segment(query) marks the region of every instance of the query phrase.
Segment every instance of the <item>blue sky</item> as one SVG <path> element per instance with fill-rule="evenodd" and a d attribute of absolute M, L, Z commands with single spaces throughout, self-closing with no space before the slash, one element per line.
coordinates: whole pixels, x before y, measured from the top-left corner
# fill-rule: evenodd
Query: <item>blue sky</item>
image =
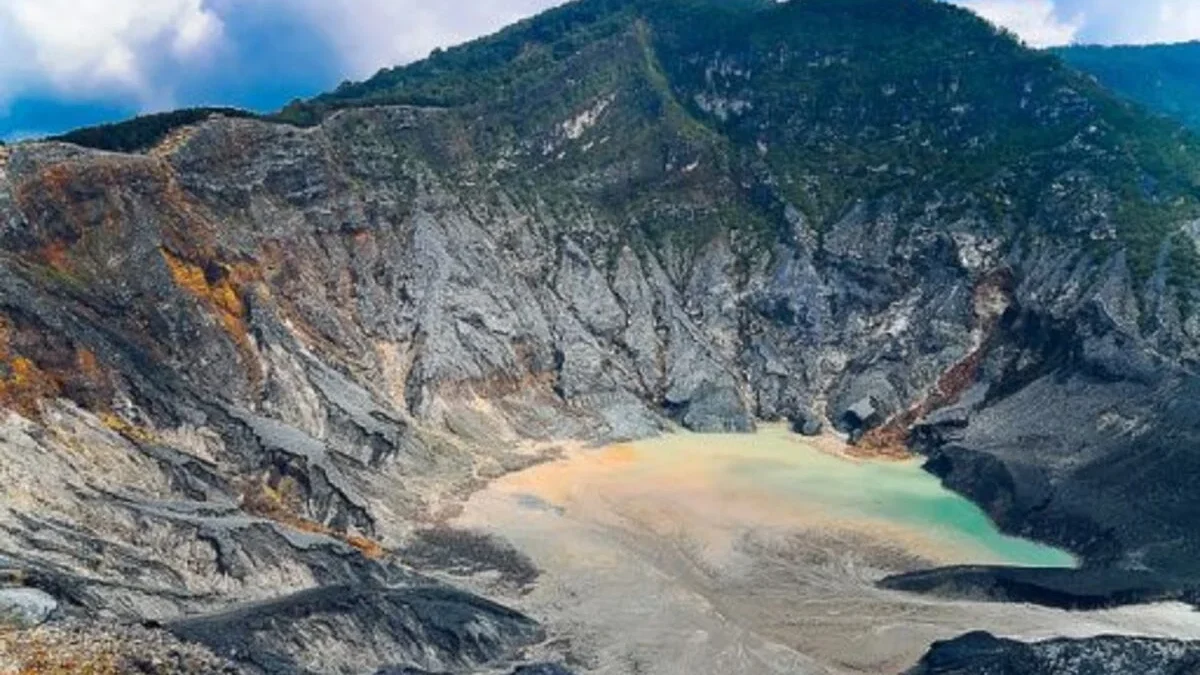
<path fill-rule="evenodd" d="M 294 97 L 306 97 L 333 87 L 341 80 L 365 78 L 381 67 L 418 59 L 433 49 L 481 35 L 555 4 L 561 0 L 0 0 L 0 137 L 10 139 L 42 135 L 137 114 L 191 105 L 228 105 L 273 111 Z M 1200 0 L 952 0 L 1014 30 L 1034 46 L 1075 42 L 1110 43 L 1169 42 L 1200 38 Z"/>
<path fill-rule="evenodd" d="M 1096 44 L 1137 44 L 1186 41 L 1200 39 L 1200 0 L 950 0 L 974 10 L 992 21 L 1009 27 L 1035 46 L 1061 45 L 1076 42 Z"/>

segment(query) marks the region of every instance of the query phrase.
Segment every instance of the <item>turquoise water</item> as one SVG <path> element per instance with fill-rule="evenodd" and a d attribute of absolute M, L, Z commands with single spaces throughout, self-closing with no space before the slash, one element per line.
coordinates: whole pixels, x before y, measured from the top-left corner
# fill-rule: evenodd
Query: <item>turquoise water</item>
<path fill-rule="evenodd" d="M 1001 533 L 983 510 L 965 498 L 943 487 L 938 479 L 923 470 L 920 461 L 856 461 L 817 451 L 802 438 L 774 426 L 750 436 L 683 435 L 665 443 L 656 440 L 633 446 L 659 455 L 663 461 L 684 462 L 702 457 L 713 463 L 731 484 L 742 490 L 764 493 L 783 502 L 794 502 L 799 508 L 809 504 L 835 519 L 890 524 L 968 553 L 962 563 L 992 563 L 1032 567 L 1076 567 L 1079 561 L 1067 551 Z"/>
<path fill-rule="evenodd" d="M 968 500 L 942 487 L 937 479 L 922 470 L 919 462 L 886 463 L 878 462 L 850 463 L 834 470 L 813 470 L 813 466 L 796 466 L 777 461 L 748 459 L 736 461 L 731 470 L 735 476 L 782 497 L 789 496 L 839 512 L 848 517 L 877 519 L 916 529 L 938 539 L 991 554 L 995 562 L 1032 567 L 1076 567 L 1077 559 L 1066 551 L 1001 533 L 983 510 Z"/>
<path fill-rule="evenodd" d="M 791 434 L 783 426 L 768 426 L 751 435 L 715 435 L 679 433 L 575 455 L 508 476 L 501 482 L 527 506 L 584 516 L 616 509 L 621 517 L 665 532 L 686 531 L 707 542 L 725 541 L 720 534 L 759 529 L 843 531 L 863 535 L 907 550 L 934 564 L 1000 564 L 1034 567 L 1075 567 L 1078 561 L 1066 551 L 1002 534 L 981 509 L 968 500 L 942 487 L 936 478 L 922 470 L 920 461 L 860 461 L 837 454 L 843 447 L 833 439 L 814 441 Z"/>

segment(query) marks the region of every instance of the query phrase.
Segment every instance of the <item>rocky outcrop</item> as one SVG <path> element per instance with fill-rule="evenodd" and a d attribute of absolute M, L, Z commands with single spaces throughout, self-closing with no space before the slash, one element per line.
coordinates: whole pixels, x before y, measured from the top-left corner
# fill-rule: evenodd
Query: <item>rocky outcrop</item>
<path fill-rule="evenodd" d="M 1185 577 L 1175 577 L 1151 570 L 1130 570 L 1096 566 L 1082 570 L 968 566 L 927 570 L 888 577 L 879 582 L 883 588 L 922 593 L 957 600 L 1027 603 L 1078 611 L 1098 610 L 1125 605 L 1147 604 L 1176 601 L 1197 604 L 1200 600 L 1200 589 L 1193 580 Z"/>
<path fill-rule="evenodd" d="M 1174 362 L 1112 326 L 1112 319 L 1083 310 L 1073 321 L 1061 323 L 1033 312 L 1013 316 L 1005 329 L 1004 346 L 991 353 L 987 367 L 998 376 L 989 394 L 964 408 L 932 416 L 915 430 L 916 447 L 929 456 L 927 468 L 952 488 L 979 502 L 1002 527 L 1015 534 L 1055 542 L 1080 554 L 1086 570 L 1073 575 L 1055 571 L 945 571 L 937 585 L 986 595 L 1020 577 L 1024 600 L 1082 596 L 1088 600 L 1048 600 L 1048 604 L 1113 604 L 1164 597 L 1192 598 L 1197 579 L 1192 559 L 1198 543 L 1183 524 L 1195 515 L 1188 495 L 1195 456 L 1186 450 L 1200 439 L 1195 410 L 1200 409 L 1196 375 L 1190 364 Z M 1093 580 L 1107 576 L 1111 581 L 1097 585 Z M 914 578 L 894 580 L 905 586 Z"/>
<path fill-rule="evenodd" d="M 382 663 L 420 672 L 470 671 L 500 661 L 542 638 L 540 628 L 531 620 L 512 611 L 452 589 L 432 587 L 397 589 L 338 586 L 328 586 L 276 600 L 238 608 L 218 615 L 191 618 L 169 624 L 168 630 L 181 638 L 206 645 L 215 652 L 240 661 L 248 672 L 272 675 L 305 672 L 368 673 Z"/>
<path fill-rule="evenodd" d="M 909 671 L 909 675 L 1025 675 L 1029 673 L 1054 673 L 1058 675 L 1122 675 L 1129 673 L 1152 675 L 1174 675 L 1200 671 L 1200 646 L 1179 642 L 1110 636 L 1079 640 L 1055 640 L 1031 644 L 998 638 L 986 633 L 971 633 L 950 641 L 936 643 L 918 666 Z"/>
<path fill-rule="evenodd" d="M 810 412 L 803 411 L 792 416 L 789 421 L 791 430 L 795 433 L 806 436 L 812 437 L 820 435 L 824 429 L 824 423 L 818 416 Z"/>
<path fill-rule="evenodd" d="M 423 64 L 388 76 L 421 88 L 438 72 L 458 103 L 394 92 L 332 107 L 313 127 L 220 117 L 177 130 L 145 154 L 118 154 L 47 141 L 0 148 L 0 573 L 53 597 L 63 619 L 162 624 L 262 671 L 510 668 L 539 631 L 525 618 L 431 584 L 399 554 L 480 482 L 545 458 L 560 441 L 624 441 L 680 426 L 701 431 L 748 432 L 758 420 L 792 419 L 810 434 L 827 420 L 857 435 L 878 427 L 903 446 L 912 422 L 931 471 L 984 506 L 1007 531 L 1069 546 L 1092 569 L 1145 571 L 1148 588 L 1187 586 L 1200 539 L 1194 527 L 1200 338 L 1190 240 L 1182 237 L 1194 196 L 1174 171 L 1193 148 L 957 9 L 925 0 L 738 4 L 738 8 L 586 0 L 440 60 L 475 54 L 466 70 Z M 919 38 L 929 48 L 917 59 L 905 45 Z M 1143 162 L 1142 148 L 1171 148 Z M 375 622 L 396 630 L 376 640 Z M 293 618 L 295 635 L 275 624 Z"/>
<path fill-rule="evenodd" d="M 58 608 L 58 604 L 54 597 L 42 591 L 31 588 L 0 588 L 0 622 L 23 627 L 40 625 L 48 620 Z"/>

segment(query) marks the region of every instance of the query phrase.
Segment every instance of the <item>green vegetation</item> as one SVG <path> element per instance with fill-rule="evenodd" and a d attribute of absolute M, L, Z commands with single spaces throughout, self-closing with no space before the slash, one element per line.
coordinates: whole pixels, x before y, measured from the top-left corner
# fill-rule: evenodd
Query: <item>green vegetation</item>
<path fill-rule="evenodd" d="M 1194 130 L 1200 131 L 1200 41 L 1168 45 L 1128 46 L 1076 46 L 1056 48 L 1051 51 L 1080 71 L 1096 78 L 1100 84 L 1143 105 L 1150 110 L 1173 118 Z"/>
<path fill-rule="evenodd" d="M 623 32 L 639 17 L 654 17 L 656 28 L 676 23 L 680 32 L 709 27 L 694 17 L 721 18 L 771 6 L 775 0 L 581 0 L 563 5 L 511 26 L 494 35 L 445 50 L 436 50 L 426 59 L 409 65 L 381 70 L 366 82 L 344 83 L 334 91 L 304 102 L 296 101 L 279 113 L 280 120 L 300 124 L 312 124 L 333 109 L 366 105 L 397 104 L 438 107 L 455 107 L 510 98 L 513 93 L 541 78 L 590 45 Z"/>
<path fill-rule="evenodd" d="M 80 129 L 49 139 L 112 152 L 139 152 L 153 147 L 165 138 L 175 129 L 203 121 L 215 115 L 230 117 L 256 117 L 253 113 L 238 108 L 194 108 L 142 116 L 122 122 Z"/>
<path fill-rule="evenodd" d="M 1175 236 L 1180 222 L 1200 212 L 1200 141 L 1174 123 L 1148 115 L 1069 68 L 1053 55 L 1031 50 L 964 10 L 931 0 L 797 0 L 726 23 L 717 30 L 660 29 L 658 45 L 680 99 L 695 103 L 695 113 L 743 148 L 761 144 L 785 195 L 820 227 L 837 220 L 857 201 L 886 198 L 908 208 L 907 217 L 918 218 L 937 203 L 941 221 L 967 213 L 986 216 L 986 227 L 1020 236 L 1069 238 L 1104 256 L 1119 248 L 1128 248 L 1134 272 L 1144 279 L 1155 266 L 1162 244 Z M 712 101 L 737 102 L 744 112 L 722 116 Z M 1104 223 L 1114 226 L 1115 239 L 1106 239 Z"/>
<path fill-rule="evenodd" d="M 1200 141 L 1177 125 L 1120 99 L 1052 54 L 1033 50 L 961 8 L 927 0 L 577 0 L 487 37 L 341 87 L 309 101 L 295 102 L 269 119 L 299 125 L 317 124 L 337 109 L 399 104 L 452 110 L 465 124 L 447 124 L 432 131 L 421 148 L 448 166 L 505 165 L 505 184 L 549 208 L 590 196 L 654 241 L 699 242 L 717 229 L 739 228 L 769 234 L 778 229 L 783 202 L 794 205 L 821 231 L 862 201 L 888 200 L 907 221 L 948 222 L 968 216 L 993 233 L 1015 238 L 1059 238 L 1103 256 L 1126 249 L 1134 273 L 1145 279 L 1169 260 L 1173 283 L 1192 283 L 1195 248 L 1177 238 L 1179 223 L 1200 214 Z M 575 146 L 555 147 L 551 155 L 528 149 L 518 164 L 490 153 L 546 142 L 539 136 L 615 90 L 621 99 L 606 116 L 614 142 L 583 152 Z M 66 135 L 63 140 L 115 150 L 144 150 L 178 126 L 219 111 L 178 112 Z M 701 170 L 681 177 L 678 167 L 695 161 Z"/>

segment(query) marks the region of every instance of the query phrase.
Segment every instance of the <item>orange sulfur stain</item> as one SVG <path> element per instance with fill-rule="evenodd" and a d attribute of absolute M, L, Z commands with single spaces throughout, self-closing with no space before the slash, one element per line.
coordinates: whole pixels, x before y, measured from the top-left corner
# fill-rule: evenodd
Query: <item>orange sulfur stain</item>
<path fill-rule="evenodd" d="M 385 552 L 381 545 L 370 539 L 357 535 L 349 535 L 344 537 L 344 541 L 361 552 L 366 557 L 372 559 L 379 559 L 383 557 Z"/>
<path fill-rule="evenodd" d="M 641 453 L 630 444 L 620 444 L 597 450 L 575 450 L 564 460 L 539 466 L 537 470 L 521 472 L 504 477 L 503 482 L 516 491 L 534 495 L 550 503 L 562 505 L 570 501 L 581 487 L 590 480 L 602 480 L 607 476 L 618 476 L 623 469 L 633 467 L 640 461 Z"/>
<path fill-rule="evenodd" d="M 0 316 L 0 407 L 10 408 L 30 417 L 36 417 L 39 411 L 38 401 L 58 396 L 62 388 L 61 381 L 55 376 L 42 370 L 31 359 L 11 353 L 11 341 L 12 327 L 4 318 Z"/>
<path fill-rule="evenodd" d="M 254 353 L 246 322 L 248 312 L 242 293 L 243 288 L 254 280 L 254 269 L 247 264 L 219 265 L 220 275 L 215 281 L 210 279 L 203 266 L 184 259 L 163 248 L 161 253 L 177 286 L 200 301 L 208 310 L 214 314 L 224 329 L 247 355 Z"/>
<path fill-rule="evenodd" d="M 302 532 L 327 536 L 341 541 L 355 549 L 369 559 L 381 559 L 386 555 L 386 551 L 381 544 L 364 536 L 337 531 L 323 524 L 304 517 L 296 513 L 299 509 L 294 491 L 294 484 L 285 478 L 274 488 L 266 481 L 246 485 L 242 492 L 242 507 L 246 512 L 275 522 L 286 527 Z"/>
<path fill-rule="evenodd" d="M 638 459 L 638 452 L 632 445 L 626 444 L 618 444 L 610 447 L 599 454 L 597 460 L 600 464 L 605 465 L 620 466 L 635 463 Z"/>
<path fill-rule="evenodd" d="M 870 430 L 856 445 L 847 446 L 846 452 L 850 457 L 866 459 L 884 459 L 907 460 L 913 457 L 912 452 L 908 449 L 909 431 L 904 421 L 894 421 L 886 426 Z"/>
<path fill-rule="evenodd" d="M 913 456 L 908 447 L 911 427 L 923 417 L 936 410 L 956 403 L 977 379 L 988 345 L 997 329 L 1001 316 L 1012 303 L 1011 290 L 1012 281 L 1011 272 L 1006 269 L 997 269 L 984 276 L 974 288 L 975 329 L 979 336 L 977 344 L 941 375 L 928 395 L 903 412 L 895 416 L 882 426 L 868 432 L 851 451 L 853 455 L 866 458 L 905 459 Z"/>
<path fill-rule="evenodd" d="M 83 346 L 55 345 L 34 326 L 18 327 L 10 318 L 0 315 L 0 407 L 12 409 L 30 418 L 36 418 L 40 413 L 39 401 L 68 396 L 81 406 L 92 411 L 106 411 L 112 395 L 110 376 L 93 351 Z M 65 348 L 73 350 L 74 358 L 66 358 Z"/>
<path fill-rule="evenodd" d="M 140 444 L 149 444 L 155 442 L 158 437 L 150 430 L 132 423 L 112 413 L 101 413 L 99 417 L 104 426 L 131 441 Z"/>
<path fill-rule="evenodd" d="M 66 273 L 70 271 L 71 266 L 68 254 L 69 248 L 66 242 L 62 240 L 53 240 L 42 247 L 38 252 L 37 257 L 42 263 L 59 272 Z"/>

